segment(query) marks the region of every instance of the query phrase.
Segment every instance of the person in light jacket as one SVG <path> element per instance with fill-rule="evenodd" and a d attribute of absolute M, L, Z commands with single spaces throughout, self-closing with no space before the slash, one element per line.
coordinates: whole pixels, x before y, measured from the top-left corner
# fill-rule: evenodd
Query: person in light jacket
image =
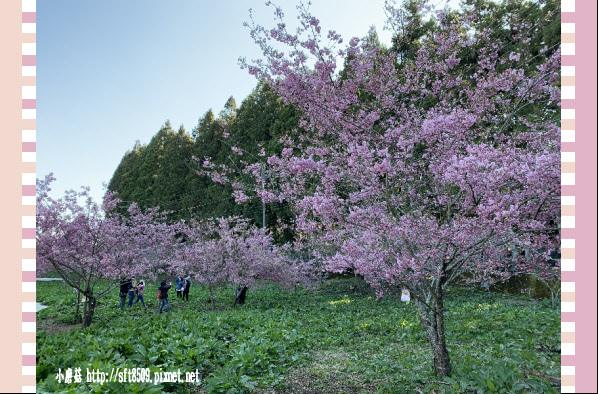
<path fill-rule="evenodd" d="M 144 280 L 140 280 L 139 284 L 137 286 L 137 297 L 133 305 L 140 301 L 144 307 L 147 307 L 145 303 L 144 304 L 143 290 L 145 286 Z"/>
<path fill-rule="evenodd" d="M 128 289 L 128 293 L 129 297 L 128 304 L 129 307 L 132 307 L 136 292 L 137 287 L 137 283 L 134 277 L 131 280 L 131 282 Z"/>

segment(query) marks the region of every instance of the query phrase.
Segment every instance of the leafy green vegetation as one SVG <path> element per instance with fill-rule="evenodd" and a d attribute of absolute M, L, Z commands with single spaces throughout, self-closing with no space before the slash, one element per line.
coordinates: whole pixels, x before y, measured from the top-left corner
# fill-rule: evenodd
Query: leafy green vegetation
<path fill-rule="evenodd" d="M 42 392 L 161 392 L 301 392 L 470 392 L 558 392 L 560 371 L 560 311 L 551 309 L 549 301 L 484 292 L 463 288 L 452 291 L 446 316 L 448 345 L 454 368 L 453 377 L 441 379 L 433 375 L 429 348 L 413 305 L 389 296 L 378 302 L 369 288 L 357 279 L 337 279 L 324 282 L 318 290 L 296 289 L 292 292 L 279 290 L 272 286 L 250 290 L 246 304 L 233 309 L 228 306 L 234 289 L 227 289 L 220 297 L 219 310 L 211 312 L 208 294 L 197 285 L 192 289 L 189 303 L 170 295 L 171 313 L 158 314 L 155 286 L 149 283 L 145 294 L 147 309 L 139 305 L 119 311 L 117 290 L 97 306 L 96 322 L 85 330 L 72 325 L 76 296 L 60 282 L 37 282 L 38 301 L 49 307 L 38 312 L 37 355 L 38 390 Z M 86 383 L 86 369 L 100 369 L 110 375 L 112 368 L 149 368 L 152 383 Z M 154 373 L 178 371 L 185 377 L 185 372 L 199 370 L 200 383 L 169 383 L 153 384 Z M 82 383 L 57 383 L 57 372 L 78 367 L 82 370 Z"/>

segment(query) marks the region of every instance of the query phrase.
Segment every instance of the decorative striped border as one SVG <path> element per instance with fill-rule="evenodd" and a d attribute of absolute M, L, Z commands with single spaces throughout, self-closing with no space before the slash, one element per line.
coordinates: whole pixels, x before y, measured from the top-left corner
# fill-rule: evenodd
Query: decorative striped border
<path fill-rule="evenodd" d="M 575 272 L 575 196 L 571 187 L 575 185 L 575 153 L 573 144 L 575 140 L 575 107 L 574 103 L 575 95 L 575 66 L 570 64 L 575 62 L 575 23 L 566 22 L 575 11 L 575 0 L 561 0 L 562 19 L 561 28 L 561 51 L 563 63 L 561 70 L 561 185 L 562 188 L 561 207 L 561 272 Z M 565 356 L 575 356 L 575 323 L 573 322 L 575 309 L 575 282 L 562 280 L 561 289 L 561 392 L 568 393 L 575 393 L 575 371 L 574 358 Z"/>
<path fill-rule="evenodd" d="M 22 256 L 22 315 L 21 330 L 23 334 L 21 365 L 23 377 L 21 391 L 25 393 L 31 393 L 36 391 L 36 345 L 35 341 L 36 323 L 36 302 L 31 300 L 31 292 L 35 296 L 36 288 L 35 237 L 36 219 L 35 215 L 36 175 L 35 171 L 36 155 L 36 50 L 36 0 L 22 0 L 22 70 L 22 119 L 21 142 L 22 180 L 21 184 L 22 216 Z"/>

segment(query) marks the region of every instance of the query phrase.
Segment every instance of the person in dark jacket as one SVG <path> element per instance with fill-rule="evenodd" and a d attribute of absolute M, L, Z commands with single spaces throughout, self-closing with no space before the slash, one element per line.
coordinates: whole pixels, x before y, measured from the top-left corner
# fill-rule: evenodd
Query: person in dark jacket
<path fill-rule="evenodd" d="M 184 282 L 183 288 L 183 292 L 182 297 L 183 295 L 183 300 L 187 300 L 188 301 L 190 286 L 190 282 L 189 278 L 186 278 Z"/>
<path fill-rule="evenodd" d="M 120 283 L 120 294 L 119 292 L 120 300 L 120 304 L 119 308 L 122 310 L 123 309 L 125 304 L 128 291 L 130 285 L 132 285 L 132 279 L 128 279 L 124 277 L 122 277 Z"/>
<path fill-rule="evenodd" d="M 167 311 L 170 312 L 171 310 L 168 301 L 168 291 L 171 287 L 171 284 L 166 282 L 167 281 L 161 281 L 161 286 L 157 289 L 162 292 L 161 293 L 160 305 L 159 309 L 159 313 L 162 313 L 162 310 L 165 305 L 167 307 Z"/>

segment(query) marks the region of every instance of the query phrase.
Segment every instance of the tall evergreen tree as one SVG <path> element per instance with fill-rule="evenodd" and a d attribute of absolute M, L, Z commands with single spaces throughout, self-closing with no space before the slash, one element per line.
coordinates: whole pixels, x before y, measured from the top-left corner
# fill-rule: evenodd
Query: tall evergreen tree
<path fill-rule="evenodd" d="M 233 96 L 231 96 L 226 102 L 224 106 L 224 108 L 219 114 L 219 120 L 222 122 L 230 123 L 235 120 L 237 108 L 236 102 Z"/>
<path fill-rule="evenodd" d="M 137 183 L 140 177 L 141 165 L 142 158 L 146 146 L 141 144 L 139 140 L 138 140 L 131 151 L 127 151 L 123 157 L 108 185 L 108 191 L 118 191 L 118 198 L 126 202 L 133 201 L 133 192 L 137 187 Z M 124 208 L 118 208 L 118 212 L 124 214 L 127 210 Z"/>
<path fill-rule="evenodd" d="M 199 120 L 197 126 L 193 128 L 192 132 L 192 136 L 193 140 L 197 142 L 200 135 L 204 135 L 211 126 L 215 121 L 214 113 L 210 108 Z"/>
<path fill-rule="evenodd" d="M 187 191 L 186 179 L 188 174 L 191 170 L 190 160 L 193 143 L 191 139 L 186 133 L 182 125 L 177 134 L 171 129 L 165 131 L 162 141 L 164 153 L 158 170 L 156 174 L 154 185 L 154 192 L 152 198 L 154 205 L 159 205 L 165 209 L 174 211 L 172 217 L 179 218 L 185 215 L 180 210 L 184 208 L 182 203 Z"/>

